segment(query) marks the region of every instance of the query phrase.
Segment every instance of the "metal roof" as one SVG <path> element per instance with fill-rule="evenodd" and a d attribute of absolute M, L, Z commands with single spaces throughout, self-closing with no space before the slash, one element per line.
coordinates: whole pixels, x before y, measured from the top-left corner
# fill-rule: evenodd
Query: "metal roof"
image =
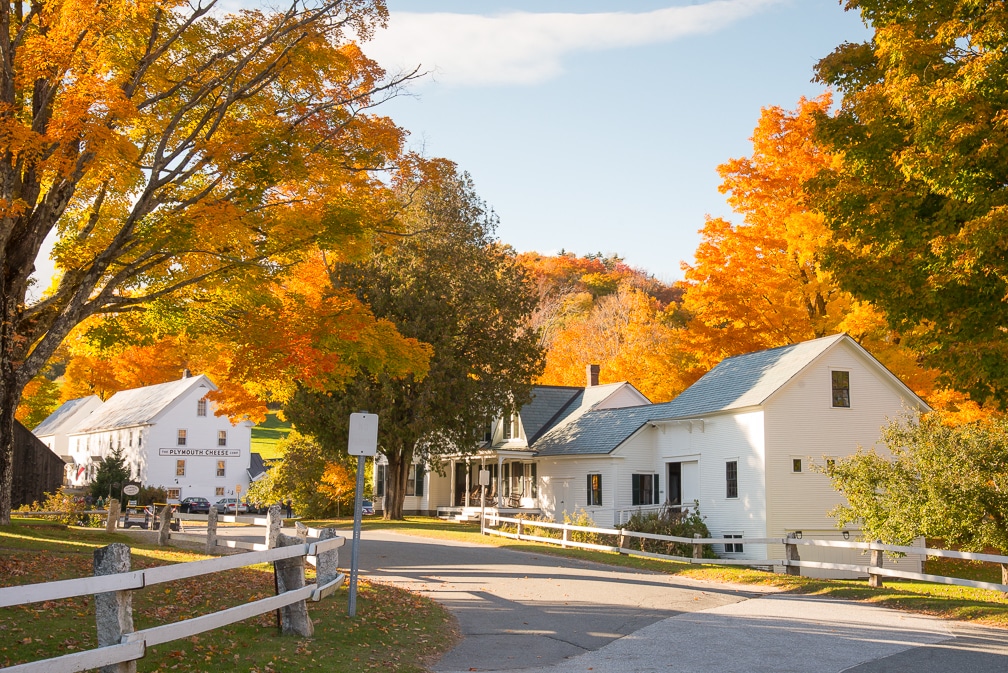
<path fill-rule="evenodd" d="M 31 432 L 37 437 L 53 436 L 60 434 L 67 434 L 77 426 L 90 412 L 94 408 L 101 404 L 100 398 L 94 394 L 90 396 L 67 401 L 62 404 Z"/>
<path fill-rule="evenodd" d="M 152 424 L 157 416 L 170 406 L 180 397 L 192 389 L 201 386 L 211 390 L 216 390 L 216 386 L 203 374 L 156 385 L 122 391 L 115 394 L 74 429 L 72 434 L 77 434 Z"/>

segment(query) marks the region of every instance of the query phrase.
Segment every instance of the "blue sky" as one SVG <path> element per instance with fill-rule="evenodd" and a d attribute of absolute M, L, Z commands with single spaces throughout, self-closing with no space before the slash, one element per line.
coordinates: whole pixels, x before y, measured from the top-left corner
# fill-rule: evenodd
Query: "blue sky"
<path fill-rule="evenodd" d="M 836 0 L 601 0 L 424 1 L 389 0 L 390 26 L 363 49 L 391 71 L 420 65 L 431 74 L 411 86 L 411 95 L 397 98 L 380 109 L 411 132 L 410 143 L 427 155 L 449 157 L 472 175 L 478 192 L 500 216 L 499 238 L 520 250 L 616 253 L 667 282 L 682 277 L 681 260 L 691 261 L 706 215 L 733 217 L 718 189 L 717 164 L 751 153 L 750 138 L 762 106 L 794 107 L 801 96 L 816 96 L 824 89 L 811 81 L 814 63 L 844 41 L 864 41 L 870 35 L 857 14 L 845 12 Z"/>
<path fill-rule="evenodd" d="M 681 261 L 691 261 L 706 215 L 733 218 L 718 187 L 717 165 L 750 153 L 752 132 L 763 106 L 794 108 L 800 97 L 820 95 L 824 88 L 811 82 L 814 63 L 845 41 L 862 41 L 871 36 L 856 14 L 843 11 L 837 0 L 425 0 L 389 0 L 390 25 L 362 48 L 391 72 L 420 66 L 430 74 L 412 84 L 408 92 L 377 109 L 411 132 L 409 144 L 427 155 L 449 157 L 473 177 L 478 192 L 500 216 L 499 238 L 521 251 L 619 254 L 630 264 L 669 282 L 682 277 Z M 220 8 L 285 4 L 285 0 L 220 0 Z M 39 279 L 53 274 L 46 246 L 36 263 Z"/>

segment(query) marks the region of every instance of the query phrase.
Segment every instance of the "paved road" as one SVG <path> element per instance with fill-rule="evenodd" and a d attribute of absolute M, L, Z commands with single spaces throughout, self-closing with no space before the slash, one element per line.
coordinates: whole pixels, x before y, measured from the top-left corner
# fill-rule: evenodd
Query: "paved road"
<path fill-rule="evenodd" d="M 572 673 L 591 670 L 607 672 L 770 673 L 1005 673 L 1008 669 L 1008 631 L 983 628 L 851 602 L 771 593 L 756 587 L 707 583 L 534 554 L 377 531 L 364 531 L 360 552 L 361 575 L 407 587 L 441 602 L 457 616 L 464 639 L 433 667 L 436 672 L 477 671 Z M 349 565 L 349 543 L 341 553 L 341 565 Z"/>

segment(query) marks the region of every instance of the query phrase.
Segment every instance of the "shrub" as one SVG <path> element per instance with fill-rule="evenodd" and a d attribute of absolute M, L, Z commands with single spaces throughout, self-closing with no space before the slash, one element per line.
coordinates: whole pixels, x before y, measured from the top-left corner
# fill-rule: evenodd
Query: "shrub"
<path fill-rule="evenodd" d="M 584 531 L 571 531 L 570 536 L 570 540 L 583 543 L 602 545 L 616 545 L 616 534 L 606 535 L 600 533 Z M 570 515 L 565 514 L 564 520 L 566 524 L 575 526 L 586 527 L 598 527 L 591 516 L 585 509 L 581 508 Z"/>
<path fill-rule="evenodd" d="M 658 511 L 636 512 L 623 527 L 627 530 L 660 535 L 687 538 L 693 538 L 696 533 L 705 538 L 710 537 L 710 533 L 699 511 L 698 502 L 688 513 L 667 505 Z M 633 544 L 643 551 L 683 557 L 693 557 L 693 544 L 640 538 L 629 538 L 623 544 Z M 710 545 L 703 545 L 702 558 L 718 558 Z"/>
<path fill-rule="evenodd" d="M 102 525 L 104 519 L 99 515 L 89 515 L 84 513 L 89 507 L 83 497 L 72 495 L 65 492 L 62 486 L 54 493 L 44 493 L 45 499 L 41 504 L 37 500 L 30 505 L 23 505 L 17 510 L 22 512 L 35 511 L 58 512 L 58 514 L 44 515 L 44 519 L 55 521 L 68 525 L 98 527 Z"/>

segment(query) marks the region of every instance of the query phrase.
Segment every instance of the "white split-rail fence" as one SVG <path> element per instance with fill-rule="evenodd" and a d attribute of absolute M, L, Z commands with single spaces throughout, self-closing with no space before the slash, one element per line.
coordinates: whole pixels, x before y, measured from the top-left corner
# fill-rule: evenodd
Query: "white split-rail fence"
<path fill-rule="evenodd" d="M 870 587 L 883 587 L 882 578 L 887 577 L 970 587 L 1008 593 L 1008 584 L 985 582 L 902 570 L 884 567 L 883 552 L 920 555 L 978 561 L 1008 565 L 1008 556 L 911 546 L 894 545 L 875 542 L 828 540 L 793 536 L 765 538 L 691 538 L 661 535 L 621 529 L 591 527 L 497 516 L 489 516 L 484 533 L 515 539 L 650 558 L 700 564 L 736 565 L 757 567 L 782 566 L 787 574 L 798 575 L 801 567 L 854 572 L 868 576 Z M 770 559 L 702 558 L 703 545 L 741 543 L 753 545 L 785 545 L 785 558 Z M 835 563 L 801 560 L 798 549 L 802 546 L 808 546 L 862 550 L 868 552 L 870 564 Z M 634 538 L 692 545 L 692 556 L 676 556 L 644 551 L 627 546 L 627 541 Z M 616 538 L 616 545 L 609 545 L 576 541 L 570 537 L 575 532 L 612 536 Z M 527 529 L 552 529 L 561 531 L 560 538 L 526 533 Z M 499 529 L 500 524 L 512 524 L 516 532 Z"/>
<path fill-rule="evenodd" d="M 135 662 L 144 656 L 147 648 L 209 631 L 272 611 L 280 611 L 283 633 L 311 636 L 312 626 L 307 616 L 306 601 L 318 601 L 336 591 L 345 582 L 345 574 L 338 571 L 338 550 L 346 541 L 332 529 L 313 529 L 297 524 L 295 536 L 283 535 L 278 505 L 264 519 L 216 515 L 216 509 L 200 519 L 207 522 L 207 536 L 170 533 L 171 539 L 207 543 L 208 549 L 216 546 L 251 550 L 243 553 L 134 571 L 129 571 L 129 546 L 117 543 L 95 552 L 96 575 L 91 577 L 0 588 L 0 608 L 91 595 L 95 595 L 99 648 L 2 668 L 5 673 L 71 673 L 98 668 L 109 671 L 135 671 Z M 193 618 L 137 631 L 132 630 L 131 602 L 128 592 L 157 584 L 225 571 L 273 561 L 277 577 L 278 595 Z M 215 533 L 217 519 L 224 522 L 254 523 L 267 525 L 266 541 L 262 543 L 217 539 Z M 316 566 L 316 584 L 304 584 L 304 565 L 306 561 Z M 98 568 L 100 556 L 115 558 L 119 568 L 111 570 Z M 114 640 L 107 643 L 109 622 L 113 622 Z M 163 524 L 172 516 L 166 507 L 160 515 Z M 169 534 L 167 525 L 162 525 L 162 541 Z M 182 515 L 188 520 L 198 520 L 200 515 Z"/>

